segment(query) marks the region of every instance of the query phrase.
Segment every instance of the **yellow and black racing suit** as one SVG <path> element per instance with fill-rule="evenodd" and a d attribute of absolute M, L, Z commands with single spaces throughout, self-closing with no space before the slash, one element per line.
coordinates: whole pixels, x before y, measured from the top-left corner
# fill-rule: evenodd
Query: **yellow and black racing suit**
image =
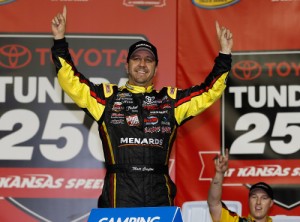
<path fill-rule="evenodd" d="M 158 91 L 151 86 L 147 88 L 127 84 L 121 87 L 113 84 L 104 83 L 98 85 L 91 82 L 76 69 L 69 53 L 68 44 L 65 39 L 55 40 L 52 49 L 52 57 L 57 70 L 58 79 L 62 88 L 73 100 L 81 108 L 99 124 L 99 132 L 103 145 L 106 166 L 107 170 L 103 190 L 98 202 L 98 207 L 126 207 L 159 206 L 173 206 L 176 193 L 176 187 L 168 174 L 168 164 L 172 146 L 176 135 L 177 127 L 203 111 L 220 98 L 226 86 L 226 81 L 231 65 L 231 56 L 222 54 L 217 57 L 212 71 L 202 84 L 183 90 L 171 87 L 165 87 Z"/>

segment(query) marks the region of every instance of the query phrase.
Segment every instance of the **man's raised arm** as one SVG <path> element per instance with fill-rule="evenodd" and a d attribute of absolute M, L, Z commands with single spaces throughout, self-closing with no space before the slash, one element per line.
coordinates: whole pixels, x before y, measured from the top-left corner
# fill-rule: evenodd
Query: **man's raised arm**
<path fill-rule="evenodd" d="M 210 186 L 208 196 L 208 204 L 210 213 L 212 218 L 214 222 L 220 221 L 222 210 L 222 205 L 221 201 L 222 193 L 222 186 L 224 178 L 224 175 L 228 168 L 228 161 L 229 157 L 228 150 L 227 148 L 225 151 L 225 156 L 221 155 L 214 159 L 215 173 L 215 175 L 212 180 Z"/>

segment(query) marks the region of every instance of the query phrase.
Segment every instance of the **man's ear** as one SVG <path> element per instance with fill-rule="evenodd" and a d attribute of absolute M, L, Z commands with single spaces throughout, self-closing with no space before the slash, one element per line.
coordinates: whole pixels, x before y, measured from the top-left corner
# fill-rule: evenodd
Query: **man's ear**
<path fill-rule="evenodd" d="M 154 72 L 154 76 L 156 76 L 158 69 L 158 67 L 156 65 Z"/>
<path fill-rule="evenodd" d="M 271 208 L 273 206 L 274 202 L 272 199 L 270 206 Z"/>
<path fill-rule="evenodd" d="M 128 63 L 125 64 L 125 68 L 127 75 L 129 73 L 128 68 Z"/>

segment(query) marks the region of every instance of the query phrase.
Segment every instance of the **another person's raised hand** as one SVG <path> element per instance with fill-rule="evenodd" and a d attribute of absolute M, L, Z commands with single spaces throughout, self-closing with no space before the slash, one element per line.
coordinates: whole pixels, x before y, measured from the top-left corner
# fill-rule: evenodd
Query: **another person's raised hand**
<path fill-rule="evenodd" d="M 229 29 L 223 26 L 221 28 L 219 24 L 216 20 L 216 28 L 217 36 L 219 40 L 220 48 L 221 46 L 220 52 L 226 54 L 230 54 L 233 46 L 233 35 Z"/>
<path fill-rule="evenodd" d="M 52 20 L 51 24 L 52 28 L 52 31 L 54 39 L 61 39 L 65 37 L 66 23 L 67 9 L 65 5 L 62 13 L 58 13 Z"/>
<path fill-rule="evenodd" d="M 225 155 L 220 155 L 216 158 L 215 159 L 214 161 L 216 173 L 218 173 L 225 174 L 225 173 L 228 169 L 229 152 L 227 148 L 225 150 Z"/>

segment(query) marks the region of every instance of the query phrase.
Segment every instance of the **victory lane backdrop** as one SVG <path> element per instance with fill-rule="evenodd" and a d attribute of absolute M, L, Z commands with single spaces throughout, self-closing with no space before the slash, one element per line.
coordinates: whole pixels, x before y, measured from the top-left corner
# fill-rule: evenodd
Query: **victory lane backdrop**
<path fill-rule="evenodd" d="M 235 179 L 236 184 L 241 178 L 249 178 L 248 181 L 262 180 L 272 184 L 274 189 L 276 203 L 280 206 L 287 209 L 291 209 L 299 206 L 299 184 L 300 168 L 298 163 L 300 156 L 299 138 L 300 130 L 300 115 L 299 110 L 300 102 L 299 98 L 300 86 L 297 82 L 297 74 L 299 71 L 299 51 L 276 51 L 266 52 L 237 53 L 234 62 L 233 75 L 229 82 L 230 85 L 225 92 L 224 99 L 224 147 L 230 147 L 231 160 L 231 164 L 235 165 L 242 160 L 246 160 L 243 167 L 237 168 L 235 173 L 232 168 L 232 174 L 228 180 Z"/>
<path fill-rule="evenodd" d="M 185 87 L 197 81 L 202 74 L 210 71 L 210 67 L 218 49 L 215 38 L 214 22 L 218 20 L 220 24 L 230 28 L 233 34 L 234 44 L 232 71 L 227 81 L 228 85 L 220 101 L 204 113 L 182 127 L 179 131 L 177 139 L 176 160 L 176 180 L 178 187 L 177 203 L 198 200 L 206 200 L 210 181 L 214 174 L 213 160 L 214 156 L 229 147 L 229 168 L 224 181 L 222 200 L 236 200 L 242 202 L 242 215 L 249 215 L 247 200 L 250 185 L 260 181 L 265 181 L 273 187 L 275 194 L 275 204 L 269 215 L 299 215 L 300 203 L 299 191 L 300 177 L 299 171 L 300 133 L 300 96 L 299 72 L 300 66 L 300 44 L 296 37 L 300 30 L 296 28 L 299 20 L 300 1 L 261 0 L 250 1 L 194 1 L 192 5 L 185 1 L 180 4 L 178 18 L 179 23 L 178 34 L 178 63 L 177 82 L 180 87 Z"/>

